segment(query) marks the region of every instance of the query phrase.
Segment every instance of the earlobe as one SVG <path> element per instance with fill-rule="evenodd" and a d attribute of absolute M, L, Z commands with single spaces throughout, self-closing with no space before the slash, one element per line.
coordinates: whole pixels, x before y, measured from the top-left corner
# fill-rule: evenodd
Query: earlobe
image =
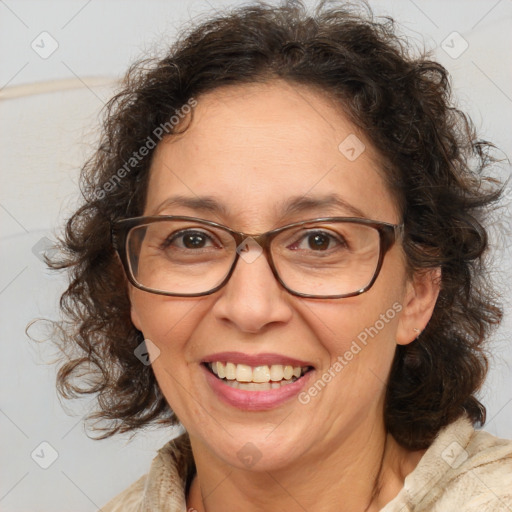
<path fill-rule="evenodd" d="M 418 272 L 408 281 L 406 291 L 404 296 L 403 309 L 399 321 L 396 336 L 397 344 L 404 345 L 408 344 L 415 340 L 425 328 L 431 317 L 440 291 L 441 281 L 441 268 L 436 268 Z"/>
<path fill-rule="evenodd" d="M 138 313 L 134 305 L 133 297 L 134 289 L 132 286 L 128 285 L 128 295 L 130 303 L 130 314 L 131 320 L 136 329 L 142 332 L 142 324 Z"/>
<path fill-rule="evenodd" d="M 133 305 L 134 304 L 131 304 L 130 313 L 132 322 L 137 329 L 142 332 L 142 328 L 139 316 L 136 310 Z"/>

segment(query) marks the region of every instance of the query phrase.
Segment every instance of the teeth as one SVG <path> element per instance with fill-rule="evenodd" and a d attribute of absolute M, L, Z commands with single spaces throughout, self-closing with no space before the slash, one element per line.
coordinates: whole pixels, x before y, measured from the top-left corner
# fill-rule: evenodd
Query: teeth
<path fill-rule="evenodd" d="M 266 365 L 264 366 L 260 366 L 252 368 L 252 381 L 258 383 L 265 383 L 270 381 L 271 380 L 271 372 L 268 366 Z"/>
<path fill-rule="evenodd" d="M 270 380 L 275 381 L 279 381 L 283 379 L 284 375 L 283 370 L 283 366 L 281 365 L 272 365 L 270 368 Z"/>
<path fill-rule="evenodd" d="M 251 382 L 252 380 L 252 369 L 250 366 L 242 364 L 237 364 L 236 367 L 235 379 L 239 382 Z"/>
<path fill-rule="evenodd" d="M 290 381 L 284 380 L 280 382 L 269 382 L 261 383 L 251 382 L 247 383 L 239 382 L 236 380 L 230 381 L 225 379 L 224 383 L 229 386 L 234 388 L 239 389 L 250 391 L 264 391 L 272 389 L 277 389 L 290 383 L 294 382 L 295 378 Z"/>
<path fill-rule="evenodd" d="M 225 378 L 229 380 L 235 380 L 236 378 L 236 365 L 232 363 L 228 362 L 227 362 L 225 366 Z M 219 362 L 217 364 L 217 368 L 223 364 Z"/>
<path fill-rule="evenodd" d="M 269 383 L 269 387 L 258 386 L 257 389 L 270 389 L 276 387 L 280 387 L 280 382 L 284 380 L 288 381 L 298 379 L 307 369 L 307 367 L 303 368 L 299 366 L 295 367 L 288 365 L 265 365 L 254 367 L 243 364 L 236 364 L 229 362 L 224 363 L 217 361 L 208 364 L 210 368 L 219 378 L 241 383 L 253 383 L 262 384 Z M 246 385 L 243 389 L 249 389 Z"/>

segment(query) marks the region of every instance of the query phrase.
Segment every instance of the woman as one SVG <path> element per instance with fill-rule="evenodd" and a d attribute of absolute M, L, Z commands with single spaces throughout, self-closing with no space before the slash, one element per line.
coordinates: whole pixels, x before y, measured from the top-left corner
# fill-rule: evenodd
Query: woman
<path fill-rule="evenodd" d="M 262 510 L 353 511 L 512 510 L 512 443 L 473 429 L 485 422 L 485 409 L 475 396 L 486 374 L 485 342 L 502 312 L 486 282 L 482 258 L 488 246 L 483 214 L 501 195 L 497 184 L 482 173 L 492 160 L 488 144 L 477 140 L 465 115 L 452 107 L 445 68 L 425 57 L 410 57 L 389 20 L 379 22 L 346 6 L 320 5 L 312 17 L 300 3 L 290 2 L 280 7 L 261 5 L 241 8 L 206 22 L 181 37 L 163 60 L 140 63 L 129 71 L 122 90 L 109 104 L 100 148 L 82 170 L 87 201 L 69 221 L 64 242 L 73 279 L 62 299 L 68 322 L 63 341 L 79 352 L 59 370 L 59 388 L 64 395 L 99 393 L 97 419 L 110 421 L 102 437 L 142 428 L 152 422 L 183 425 L 187 432 L 161 448 L 148 473 L 104 507 L 103 511 Z"/>

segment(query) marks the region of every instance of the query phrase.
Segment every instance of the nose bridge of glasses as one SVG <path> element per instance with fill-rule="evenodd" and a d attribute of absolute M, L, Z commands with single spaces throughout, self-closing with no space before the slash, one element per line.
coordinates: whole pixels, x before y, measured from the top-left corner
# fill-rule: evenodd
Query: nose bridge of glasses
<path fill-rule="evenodd" d="M 270 249 L 271 232 L 256 234 L 252 234 L 240 232 L 231 232 L 235 239 L 237 256 L 236 261 L 239 257 L 247 263 L 252 263 L 262 254 L 264 255 L 273 271 L 273 268 L 271 261 L 269 247 Z"/>
<path fill-rule="evenodd" d="M 269 245 L 271 232 L 259 233 L 247 233 L 230 229 L 229 228 L 229 232 L 235 241 L 235 245 L 237 253 L 240 253 L 240 250 L 248 250 L 252 248 L 258 249 L 258 245 L 263 252 L 267 252 L 267 249 Z"/>
<path fill-rule="evenodd" d="M 239 265 L 239 260 L 242 259 L 245 264 L 252 264 L 263 256 L 273 275 L 276 280 L 280 281 L 270 253 L 270 243 L 273 237 L 273 232 L 269 232 L 257 234 L 251 234 L 240 232 L 230 232 L 235 239 L 236 247 L 236 255 L 227 277 L 228 281 Z"/>

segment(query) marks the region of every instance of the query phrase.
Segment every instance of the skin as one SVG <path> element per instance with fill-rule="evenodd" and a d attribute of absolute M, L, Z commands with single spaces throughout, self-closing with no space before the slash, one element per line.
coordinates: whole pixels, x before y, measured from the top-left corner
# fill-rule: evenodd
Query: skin
<path fill-rule="evenodd" d="M 400 492 L 405 476 L 413 470 L 423 453 L 406 451 L 385 431 L 383 417 L 385 388 L 396 345 L 412 342 L 430 319 L 439 290 L 437 270 L 408 278 L 402 248 L 398 242 L 386 255 L 379 277 L 370 290 L 356 297 L 333 300 L 306 299 L 289 295 L 274 278 L 264 256 L 251 263 L 240 260 L 228 284 L 213 295 L 193 298 L 165 297 L 131 288 L 132 318 L 135 326 L 161 350 L 151 365 L 164 395 L 189 433 L 197 469 L 186 505 L 207 512 L 231 510 L 258 511 L 306 510 L 314 512 L 346 511 L 378 510 Z M 337 208 L 313 210 L 283 218 L 279 206 L 289 196 L 316 196 L 335 192 L 369 218 L 396 224 L 401 221 L 396 201 L 383 182 L 381 159 L 368 140 L 324 93 L 279 80 L 267 83 L 225 87 L 199 97 L 192 124 L 184 134 L 164 141 L 157 147 L 151 167 L 145 215 L 189 215 L 215 221 L 248 233 L 260 233 L 291 222 L 330 215 L 351 216 L 349 211 Z M 362 349 L 317 396 L 305 405 L 294 399 L 271 411 L 245 412 L 221 402 L 207 385 L 199 362 L 210 353 L 235 350 L 251 354 L 275 352 L 314 363 L 318 379 L 346 351 L 359 333 L 376 322 L 396 301 L 403 309 Z M 226 215 L 160 205 L 173 194 L 214 196 L 227 209 Z M 356 134 L 367 148 L 354 162 L 347 159 L 337 147 L 349 134 Z M 236 453 L 250 441 L 262 456 L 254 466 L 247 468 Z M 382 466 L 377 497 L 369 504 L 381 460 Z"/>

